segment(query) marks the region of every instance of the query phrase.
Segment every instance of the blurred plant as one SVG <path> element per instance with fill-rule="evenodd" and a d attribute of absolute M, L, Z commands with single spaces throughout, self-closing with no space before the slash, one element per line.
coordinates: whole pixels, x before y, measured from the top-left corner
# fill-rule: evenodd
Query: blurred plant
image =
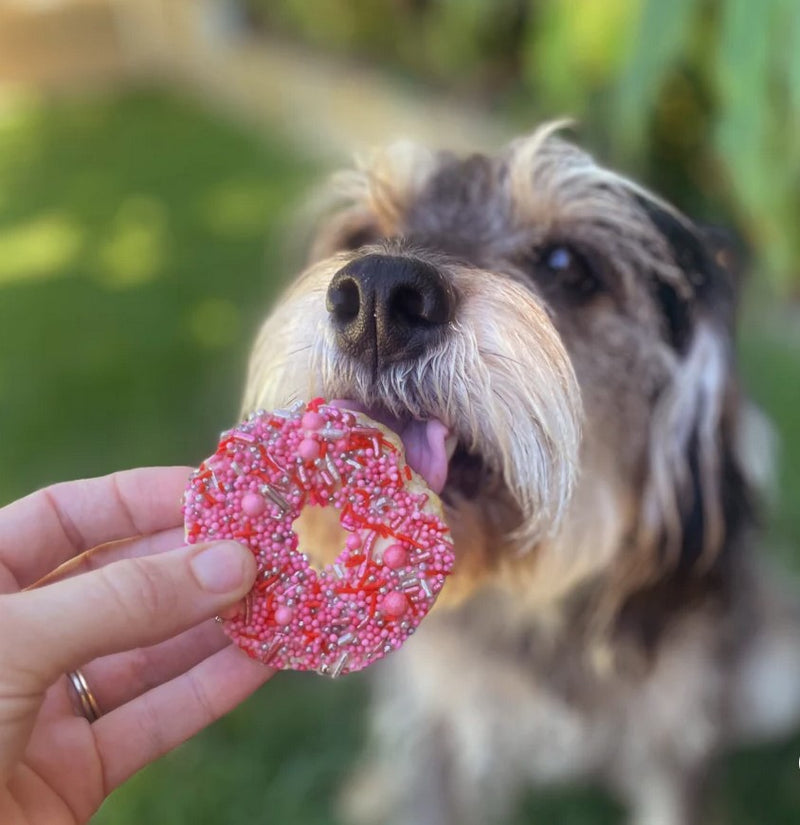
<path fill-rule="evenodd" d="M 590 0 L 317 0 L 245 0 L 262 27 L 353 58 L 364 58 L 406 75 L 481 99 L 489 108 L 530 121 L 535 117 L 571 114 L 608 145 L 612 161 L 636 165 L 659 189 L 702 216 L 736 222 L 780 290 L 800 294 L 800 235 L 794 230 L 800 216 L 800 4 L 795 0 Z"/>
<path fill-rule="evenodd" d="M 800 238 L 795 228 L 800 217 L 800 7 L 795 0 L 720 0 L 704 3 L 680 0 L 669 3 L 645 0 L 632 50 L 620 75 L 617 100 L 617 133 L 634 151 L 647 152 L 649 126 L 663 133 L 682 128 L 681 118 L 707 101 L 707 111 L 697 119 L 705 133 L 697 136 L 698 158 L 690 157 L 691 141 L 685 148 L 684 163 L 697 167 L 698 161 L 720 176 L 716 186 L 728 197 L 738 219 L 781 289 L 800 289 Z M 688 98 L 682 106 L 681 93 Z"/>

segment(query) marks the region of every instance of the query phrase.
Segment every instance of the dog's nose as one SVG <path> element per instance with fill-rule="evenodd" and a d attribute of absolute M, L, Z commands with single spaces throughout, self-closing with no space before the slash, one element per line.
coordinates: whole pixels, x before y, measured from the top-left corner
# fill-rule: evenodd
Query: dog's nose
<path fill-rule="evenodd" d="M 452 287 L 436 267 L 419 259 L 377 254 L 370 254 L 352 261 L 335 274 L 328 288 L 326 306 L 334 326 L 339 347 L 350 356 L 373 364 L 376 356 L 379 362 L 388 363 L 415 358 L 438 341 L 453 316 L 455 302 Z"/>

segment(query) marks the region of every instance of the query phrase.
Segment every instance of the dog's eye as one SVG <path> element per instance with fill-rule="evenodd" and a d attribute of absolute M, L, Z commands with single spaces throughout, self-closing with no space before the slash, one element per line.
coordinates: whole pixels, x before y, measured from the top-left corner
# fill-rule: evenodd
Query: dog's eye
<path fill-rule="evenodd" d="M 358 249 L 363 246 L 374 243 L 380 239 L 380 234 L 376 227 L 371 225 L 367 225 L 353 228 L 342 236 L 338 247 L 342 250 L 350 251 Z"/>
<path fill-rule="evenodd" d="M 602 284 L 597 274 L 582 254 L 566 244 L 552 244 L 540 249 L 535 257 L 535 278 L 543 289 L 549 292 L 559 292 L 584 300 L 591 298 L 601 291 Z"/>
<path fill-rule="evenodd" d="M 545 264 L 548 268 L 555 272 L 561 272 L 568 271 L 575 266 L 574 256 L 571 250 L 563 246 L 556 246 L 548 251 Z"/>

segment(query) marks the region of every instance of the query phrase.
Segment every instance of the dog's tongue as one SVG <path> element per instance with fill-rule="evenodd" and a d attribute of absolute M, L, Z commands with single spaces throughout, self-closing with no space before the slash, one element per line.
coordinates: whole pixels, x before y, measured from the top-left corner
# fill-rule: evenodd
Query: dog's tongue
<path fill-rule="evenodd" d="M 447 477 L 448 461 L 445 441 L 449 433 L 448 428 L 439 420 L 434 418 L 426 421 L 413 420 L 403 422 L 382 410 L 375 410 L 354 401 L 338 399 L 330 402 L 334 406 L 363 413 L 392 430 L 399 436 L 405 447 L 406 459 L 411 468 L 422 476 L 433 491 L 438 494 L 443 488 Z"/>

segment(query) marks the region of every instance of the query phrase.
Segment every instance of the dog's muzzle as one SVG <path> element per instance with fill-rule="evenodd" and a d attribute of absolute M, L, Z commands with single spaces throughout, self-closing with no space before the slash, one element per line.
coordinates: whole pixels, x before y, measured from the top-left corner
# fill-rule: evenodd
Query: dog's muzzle
<path fill-rule="evenodd" d="M 326 307 L 335 331 L 337 345 L 344 354 L 372 368 L 414 359 L 433 346 L 439 343 L 454 315 L 456 302 L 453 288 L 444 274 L 431 264 L 416 258 L 375 254 L 368 254 L 349 263 L 335 274 L 327 290 Z"/>

